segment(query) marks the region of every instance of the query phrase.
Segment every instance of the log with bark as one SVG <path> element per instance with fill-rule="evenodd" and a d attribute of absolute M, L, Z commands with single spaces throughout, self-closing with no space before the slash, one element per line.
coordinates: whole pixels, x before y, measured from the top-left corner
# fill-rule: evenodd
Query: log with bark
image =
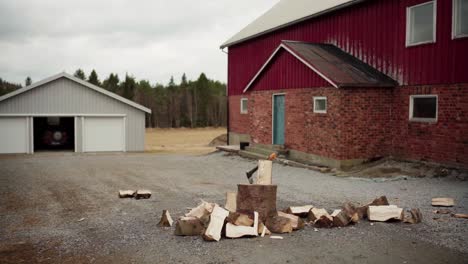
<path fill-rule="evenodd" d="M 422 220 L 422 215 L 419 208 L 415 208 L 407 210 L 404 214 L 404 221 L 405 223 L 416 224 L 421 222 Z"/>
<path fill-rule="evenodd" d="M 395 205 L 388 205 L 386 206 L 369 206 L 368 211 L 368 216 L 370 221 L 378 221 L 383 222 L 391 220 L 395 220 L 402 221 L 404 218 L 404 213 L 402 208 L 399 208 Z"/>
<path fill-rule="evenodd" d="M 333 226 L 340 227 L 344 227 L 348 225 L 351 221 L 351 219 L 345 211 L 341 210 L 335 210 L 331 215 L 333 219 Z"/>
<path fill-rule="evenodd" d="M 342 210 L 350 217 L 351 221 L 351 222 L 355 223 L 359 222 L 359 215 L 357 211 L 355 206 L 351 203 L 348 202 L 342 205 Z"/>
<path fill-rule="evenodd" d="M 312 222 L 318 219 L 323 215 L 325 215 L 329 216 L 329 215 L 326 209 L 322 208 L 317 208 L 315 207 L 311 209 L 308 214 L 308 221 L 310 221 Z M 330 217 L 331 219 L 331 216 Z"/>
<path fill-rule="evenodd" d="M 304 228 L 304 221 L 299 217 L 295 215 L 286 213 L 279 211 L 277 212 L 278 216 L 280 216 L 285 217 L 291 219 L 292 222 L 291 222 L 293 230 L 299 230 Z"/>
<path fill-rule="evenodd" d="M 237 212 L 249 215 L 253 215 L 253 212 L 256 211 L 259 213 L 259 217 L 262 222 L 265 222 L 268 217 L 276 215 L 276 203 L 277 185 L 252 185 L 238 184 L 237 205 Z"/>
<path fill-rule="evenodd" d="M 279 216 L 273 216 L 268 218 L 265 224 L 268 229 L 269 230 L 273 233 L 291 233 L 293 230 L 292 221 L 290 218 Z"/>
<path fill-rule="evenodd" d="M 432 201 L 432 206 L 447 207 L 451 207 L 455 205 L 455 202 L 453 198 L 433 198 Z"/>
<path fill-rule="evenodd" d="M 224 208 L 231 212 L 236 212 L 237 207 L 236 204 L 237 196 L 237 192 L 227 192 L 226 195 L 226 201 L 225 206 Z"/>
<path fill-rule="evenodd" d="M 249 226 L 235 225 L 231 223 L 228 222 L 226 225 L 226 237 L 231 238 L 237 238 L 247 236 L 258 236 L 258 234 L 259 216 L 257 212 L 254 212 L 254 217 L 253 226 Z"/>
<path fill-rule="evenodd" d="M 227 222 L 238 226 L 251 226 L 254 224 L 254 220 L 249 217 L 248 215 L 239 213 L 237 212 L 230 212 L 227 218 Z"/>
<path fill-rule="evenodd" d="M 359 219 L 364 219 L 368 218 L 368 214 L 367 216 L 369 206 L 384 206 L 389 205 L 388 201 L 386 197 L 387 196 L 380 196 L 372 201 L 372 202 L 366 205 L 356 208 L 357 214 L 358 212 Z"/>
<path fill-rule="evenodd" d="M 203 234 L 205 230 L 205 226 L 204 225 L 199 218 L 195 217 L 191 216 L 193 217 L 182 217 L 176 221 L 175 228 L 175 235 L 182 236 L 192 236 L 201 235 Z"/>
<path fill-rule="evenodd" d="M 286 213 L 295 215 L 301 217 L 307 217 L 309 212 L 313 207 L 313 205 L 305 205 L 303 206 L 295 206 L 289 207 L 286 211 Z"/>
<path fill-rule="evenodd" d="M 157 225 L 161 227 L 171 227 L 173 223 L 173 220 L 171 216 L 170 215 L 168 210 L 163 210 L 163 212 L 160 220 L 158 224 Z"/>
<path fill-rule="evenodd" d="M 119 198 L 133 198 L 135 196 L 136 192 L 135 190 L 119 190 Z"/>
<path fill-rule="evenodd" d="M 149 199 L 151 196 L 151 191 L 147 190 L 137 190 L 135 195 L 135 199 Z"/>
<path fill-rule="evenodd" d="M 204 239 L 208 241 L 219 241 L 221 237 L 221 233 L 224 225 L 225 220 L 229 213 L 230 212 L 226 210 L 217 205 L 215 205 L 212 212 L 210 216 L 210 220 L 207 228 L 203 236 Z"/>

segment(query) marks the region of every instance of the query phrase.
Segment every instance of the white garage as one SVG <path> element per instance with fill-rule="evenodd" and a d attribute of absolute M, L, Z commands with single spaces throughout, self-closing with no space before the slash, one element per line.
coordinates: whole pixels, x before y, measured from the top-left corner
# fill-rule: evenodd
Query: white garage
<path fill-rule="evenodd" d="M 65 73 L 61 73 L 44 80 L 0 97 L 0 154 L 21 153 L 31 153 L 43 151 L 103 152 L 144 151 L 145 115 L 150 114 L 151 110 L 127 99 Z"/>

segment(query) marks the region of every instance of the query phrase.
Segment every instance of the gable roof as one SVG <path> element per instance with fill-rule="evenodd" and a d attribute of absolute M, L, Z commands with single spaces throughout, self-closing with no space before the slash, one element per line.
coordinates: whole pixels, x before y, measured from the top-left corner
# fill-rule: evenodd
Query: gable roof
<path fill-rule="evenodd" d="M 282 42 L 247 85 L 243 91 L 245 93 L 252 85 L 280 50 L 284 49 L 336 88 L 353 87 L 394 87 L 398 85 L 396 81 L 355 57 L 345 52 L 336 46 L 329 44 L 320 44 L 292 41 L 282 41 Z"/>
<path fill-rule="evenodd" d="M 43 85 L 61 78 L 66 78 L 70 80 L 78 83 L 97 92 L 113 98 L 123 103 L 131 106 L 147 113 L 151 114 L 151 110 L 141 105 L 134 102 L 102 88 L 80 79 L 73 76 L 64 72 L 60 73 L 40 81 L 14 91 L 0 97 L 0 102 L 28 91 Z"/>
<path fill-rule="evenodd" d="M 221 45 L 221 48 L 228 47 L 242 42 L 271 32 L 309 19 L 315 17 L 361 2 L 366 0 L 282 0 L 269 10 L 244 28 Z"/>

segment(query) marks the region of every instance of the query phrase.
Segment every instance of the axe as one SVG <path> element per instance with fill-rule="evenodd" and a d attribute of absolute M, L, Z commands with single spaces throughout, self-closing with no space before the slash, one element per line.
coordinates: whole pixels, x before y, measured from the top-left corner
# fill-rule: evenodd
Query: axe
<path fill-rule="evenodd" d="M 246 175 L 248 180 L 250 184 L 253 184 L 253 175 L 258 169 L 258 165 L 251 169 L 251 170 L 246 172 Z M 275 152 L 274 152 L 269 155 L 268 160 L 272 161 L 276 159 L 277 155 Z"/>

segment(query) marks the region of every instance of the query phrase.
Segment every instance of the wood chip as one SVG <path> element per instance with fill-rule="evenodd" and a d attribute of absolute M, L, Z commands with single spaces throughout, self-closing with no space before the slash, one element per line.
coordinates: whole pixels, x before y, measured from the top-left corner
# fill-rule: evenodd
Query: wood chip
<path fill-rule="evenodd" d="M 452 214 L 452 217 L 459 218 L 468 219 L 468 214 Z"/>
<path fill-rule="evenodd" d="M 147 190 L 137 190 L 135 195 L 135 199 L 149 199 L 151 196 L 151 191 Z"/>
<path fill-rule="evenodd" d="M 161 218 L 158 224 L 156 224 L 160 227 L 171 227 L 173 224 L 173 220 L 168 210 L 163 210 Z"/>
<path fill-rule="evenodd" d="M 270 236 L 271 239 L 278 239 L 280 240 L 285 239 L 283 237 L 279 236 Z"/>
<path fill-rule="evenodd" d="M 118 196 L 120 197 L 118 198 L 133 198 L 135 196 L 136 192 L 135 190 L 119 190 Z"/>

